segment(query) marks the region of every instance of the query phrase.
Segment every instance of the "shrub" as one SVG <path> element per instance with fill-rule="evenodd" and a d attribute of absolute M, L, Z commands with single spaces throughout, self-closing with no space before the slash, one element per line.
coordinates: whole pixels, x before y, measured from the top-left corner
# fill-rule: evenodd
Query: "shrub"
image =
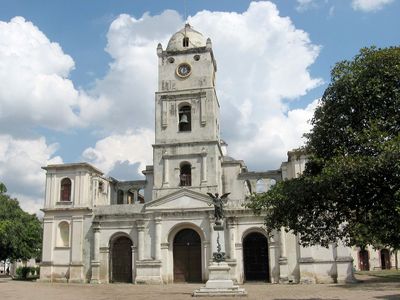
<path fill-rule="evenodd" d="M 21 266 L 16 269 L 16 274 L 18 279 L 27 279 L 29 272 L 30 274 L 30 270 L 31 268 L 29 267 Z"/>
<path fill-rule="evenodd" d="M 34 277 L 36 273 L 38 276 L 40 268 L 38 267 L 33 267 L 21 266 L 16 269 L 16 275 L 17 279 L 26 280 L 30 277 Z"/>

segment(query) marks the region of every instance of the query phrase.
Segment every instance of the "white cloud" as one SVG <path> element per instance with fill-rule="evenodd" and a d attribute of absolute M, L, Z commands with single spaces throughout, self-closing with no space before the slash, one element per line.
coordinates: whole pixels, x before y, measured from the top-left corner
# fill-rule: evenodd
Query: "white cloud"
<path fill-rule="evenodd" d="M 139 173 L 145 168 L 146 164 L 152 164 L 152 145 L 154 142 L 154 131 L 147 129 L 142 129 L 136 132 L 127 132 L 123 134 L 117 134 L 109 136 L 97 142 L 94 148 L 88 148 L 83 153 L 83 158 L 94 164 L 106 173 L 109 173 L 117 164 L 127 162 L 132 165 L 138 162 L 140 163 L 138 170 Z"/>
<path fill-rule="evenodd" d="M 352 6 L 354 10 L 357 10 L 365 12 L 371 12 L 380 10 L 385 6 L 393 2 L 393 0 L 352 0 Z"/>
<path fill-rule="evenodd" d="M 97 101 L 91 99 L 83 92 L 75 89 L 72 81 L 68 79 L 69 74 L 74 68 L 74 60 L 68 55 L 64 54 L 59 44 L 52 42 L 35 26 L 21 17 L 15 17 L 9 22 L 0 22 L 0 132 L 16 134 L 26 134 L 36 126 L 43 126 L 51 129 L 64 130 L 71 127 L 82 126 L 89 121 L 88 116 L 93 113 L 86 111 L 95 104 L 98 108 L 96 113 L 104 112 L 105 100 L 101 99 Z"/>
<path fill-rule="evenodd" d="M 20 201 L 22 207 L 29 207 L 32 211 L 35 207 L 39 207 L 42 205 L 45 180 L 45 172 L 40 168 L 48 164 L 62 163 L 62 159 L 58 156 L 54 156 L 58 146 L 57 144 L 48 145 L 44 137 L 33 139 L 16 139 L 8 135 L 0 135 L 0 181 L 6 185 L 12 196 L 16 196 Z M 24 203 L 24 199 L 29 199 L 29 203 Z"/>
<path fill-rule="evenodd" d="M 297 0 L 297 6 L 295 7 L 297 11 L 302 12 L 309 10 L 311 8 L 315 8 L 317 6 L 316 1 L 317 0 Z"/>
<path fill-rule="evenodd" d="M 44 200 L 43 197 L 32 197 L 28 195 L 24 194 L 12 194 L 11 197 L 16 198 L 19 202 L 21 208 L 25 211 L 31 214 L 35 214 L 40 217 L 43 217 L 43 212 L 39 209 L 43 208 L 43 204 Z"/>
<path fill-rule="evenodd" d="M 157 65 L 156 46 L 161 41 L 165 47 L 170 36 L 185 23 L 176 11 L 165 11 L 157 16 L 144 15 L 139 19 L 126 15 L 121 15 L 112 22 L 107 37 L 108 41 L 106 50 L 113 59 L 105 77 L 97 80 L 92 91 L 77 90 L 68 78 L 70 71 L 75 67 L 72 58 L 63 52 L 59 45 L 50 41 L 36 26 L 20 17 L 0 23 L 0 129 L 15 136 L 19 131 L 33 130 L 35 126 L 44 126 L 58 130 L 89 125 L 94 129 L 106 135 L 92 147 L 83 151 L 82 157 L 107 172 L 126 164 L 139 167 L 138 172 L 153 161 L 151 146 L 154 140 L 154 93 L 157 88 Z M 242 13 L 201 11 L 190 18 L 190 23 L 207 37 L 211 37 L 218 66 L 217 91 L 221 105 L 222 136 L 230 145 L 230 152 L 238 158 L 247 160 L 250 168 L 263 169 L 279 167 L 279 163 L 286 158 L 287 151 L 300 145 L 302 132 L 308 128 L 306 122 L 311 113 L 312 107 L 288 111 L 288 101 L 294 101 L 321 83 L 320 79 L 312 77 L 309 70 L 319 53 L 320 47 L 311 43 L 307 33 L 295 27 L 289 17 L 281 17 L 275 4 L 260 1 L 251 3 L 247 11 Z M 40 167 L 54 156 L 56 145 L 47 145 L 45 139 L 27 140 L 17 139 L 5 134 L 0 144 L 0 153 L 1 179 L 6 178 L 11 190 L 35 200 L 44 189 L 44 180 Z"/>
<path fill-rule="evenodd" d="M 211 37 L 218 66 L 217 88 L 221 104 L 222 130 L 223 137 L 230 145 L 230 153 L 234 155 L 239 159 L 248 159 L 248 163 L 251 168 L 269 168 L 278 167 L 281 161 L 286 158 L 286 153 L 290 148 L 301 146 L 301 129 L 305 128 L 306 118 L 289 118 L 294 112 L 288 111 L 287 101 L 292 101 L 322 83 L 320 79 L 312 78 L 308 69 L 314 62 L 320 50 L 319 46 L 312 44 L 307 33 L 296 28 L 289 18 L 281 17 L 275 5 L 269 2 L 253 2 L 244 14 L 203 11 L 192 17 L 190 21 L 196 29 Z M 252 152 L 256 149 L 263 149 L 263 155 L 259 156 Z M 258 145 L 253 147 L 249 145 L 249 141 Z M 304 112 L 304 116 L 308 115 L 308 107 Z M 257 163 L 251 158 L 258 157 Z"/>
<path fill-rule="evenodd" d="M 108 41 L 106 50 L 113 59 L 107 74 L 103 79 L 97 81 L 96 87 L 90 92 L 94 95 L 107 98 L 113 104 L 109 108 L 107 116 L 98 120 L 98 124 L 109 130 L 123 132 L 129 130 L 152 126 L 154 113 L 154 93 L 157 87 L 157 63 L 156 48 L 158 43 L 168 41 L 169 37 L 182 25 L 183 21 L 177 12 L 168 10 L 156 16 L 145 14 L 139 19 L 123 14 L 113 21 L 109 29 L 107 36 Z"/>
<path fill-rule="evenodd" d="M 269 2 L 253 2 L 243 14 L 235 13 L 202 11 L 189 18 L 189 22 L 198 30 L 211 38 L 218 67 L 217 91 L 221 105 L 222 127 L 223 138 L 231 145 L 230 152 L 241 158 L 249 158 L 250 167 L 273 168 L 285 158 L 288 147 L 297 147 L 301 144 L 302 129 L 306 127 L 306 118 L 293 118 L 297 111 L 288 111 L 286 101 L 293 101 L 321 83 L 320 79 L 312 78 L 308 69 L 319 53 L 320 47 L 312 44 L 307 33 L 296 28 L 288 17 L 280 17 L 276 6 Z M 103 79 L 98 81 L 93 93 L 104 96 L 112 101 L 113 105 L 110 109 L 109 118 L 102 121 L 108 129 L 114 131 L 113 135 L 98 142 L 95 147 L 85 150 L 83 156 L 107 172 L 111 170 L 120 163 L 127 161 L 132 165 L 140 161 L 140 169 L 152 160 L 148 150 L 151 142 L 145 143 L 146 139 L 137 139 L 145 132 L 148 137 L 153 124 L 154 96 L 157 86 L 157 64 L 156 47 L 159 41 L 165 47 L 171 35 L 184 24 L 181 18 L 175 11 L 166 11 L 157 16 L 144 15 L 138 19 L 122 14 L 111 24 L 108 34 L 107 52 L 114 58 L 108 73 Z M 251 159 L 260 148 L 265 154 L 256 163 Z M 248 144 L 249 138 L 253 141 L 257 141 L 253 147 L 241 147 Z M 309 116 L 308 108 L 304 114 L 301 109 L 299 115 Z M 141 128 L 147 129 L 134 134 L 124 132 L 136 132 Z"/>
<path fill-rule="evenodd" d="M 307 33 L 296 28 L 288 17 L 280 17 L 277 7 L 269 2 L 252 2 L 246 12 L 238 13 L 202 11 L 189 18 L 189 22 L 198 30 L 213 40 L 213 48 L 218 65 L 217 90 L 221 105 L 222 129 L 223 137 L 231 146 L 230 152 L 238 154 L 238 158 L 254 157 L 251 149 L 262 149 L 266 154 L 255 164 L 250 159 L 250 167 L 260 166 L 264 168 L 274 167 L 285 158 L 288 147 L 298 147 L 306 120 L 289 118 L 295 113 L 288 110 L 286 101 L 293 101 L 321 83 L 320 79 L 312 78 L 308 70 L 318 55 L 320 47 L 311 43 Z M 111 24 L 108 34 L 107 51 L 113 58 L 108 74 L 98 82 L 92 93 L 103 96 L 112 101 L 108 117 L 101 123 L 115 134 L 98 142 L 95 147 L 85 150 L 83 156 L 108 172 L 117 164 L 126 161 L 132 164 L 140 162 L 140 168 L 145 166 L 144 160 L 148 160 L 148 152 L 144 151 L 150 145 L 143 142 L 120 142 L 131 135 L 124 132 L 136 132 L 141 128 L 152 128 L 154 113 L 154 93 L 157 88 L 157 64 L 156 47 L 159 41 L 165 47 L 171 35 L 184 24 L 181 18 L 175 11 L 166 11 L 157 16 L 144 15 L 138 19 L 122 14 Z M 258 147 L 248 147 L 246 152 L 242 152 L 241 144 L 247 144 L 250 139 L 257 142 Z M 135 143 L 134 151 L 121 149 Z M 114 152 L 113 142 L 118 150 Z M 272 150 L 275 154 L 269 155 Z"/>
<path fill-rule="evenodd" d="M 249 138 L 249 142 L 234 140 L 230 143 L 230 151 L 233 156 L 244 160 L 252 169 L 261 170 L 265 170 L 266 164 L 271 168 L 279 168 L 281 162 L 286 159 L 287 151 L 299 147 L 304 143 L 303 134 L 309 132 L 311 128 L 310 121 L 319 100 L 315 100 L 304 109 L 295 109 L 291 110 L 286 114 L 277 114 L 260 123 L 260 127 L 256 136 Z"/>

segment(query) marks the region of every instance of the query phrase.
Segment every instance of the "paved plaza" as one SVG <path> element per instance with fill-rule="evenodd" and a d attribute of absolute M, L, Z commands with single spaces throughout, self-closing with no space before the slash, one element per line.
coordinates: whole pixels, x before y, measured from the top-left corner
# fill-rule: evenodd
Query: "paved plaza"
<path fill-rule="evenodd" d="M 118 284 L 99 284 L 101 285 L 81 284 L 43 283 L 33 282 L 13 281 L 8 279 L 0 279 L 0 299 L 39 300 L 69 300 L 73 299 L 80 300 L 104 300 L 108 299 L 123 300 L 127 299 L 132 300 L 140 299 L 173 300 L 194 299 L 191 295 L 194 290 L 203 285 L 200 284 L 144 285 Z M 242 299 L 273 300 L 284 300 L 295 299 L 318 300 L 349 299 L 382 299 L 389 300 L 400 299 L 400 281 L 396 282 L 374 278 L 366 276 L 358 276 L 363 281 L 355 284 L 340 285 L 326 284 L 310 284 L 276 285 L 259 283 L 245 284 L 243 287 L 248 291 L 248 297 Z M 229 299 L 229 297 L 214 297 L 210 299 Z"/>

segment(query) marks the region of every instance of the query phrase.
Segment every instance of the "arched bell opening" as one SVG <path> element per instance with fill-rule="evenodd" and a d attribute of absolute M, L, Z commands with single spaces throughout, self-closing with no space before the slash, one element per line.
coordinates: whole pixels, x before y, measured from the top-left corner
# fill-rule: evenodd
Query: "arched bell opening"
<path fill-rule="evenodd" d="M 179 108 L 179 132 L 191 131 L 191 108 L 189 105 L 185 105 Z"/>

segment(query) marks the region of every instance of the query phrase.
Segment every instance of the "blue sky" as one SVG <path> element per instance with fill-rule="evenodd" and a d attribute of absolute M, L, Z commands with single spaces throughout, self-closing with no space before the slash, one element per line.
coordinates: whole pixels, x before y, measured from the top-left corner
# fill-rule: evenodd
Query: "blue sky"
<path fill-rule="evenodd" d="M 153 140 L 153 99 L 157 79 L 155 46 L 161 41 L 165 49 L 169 37 L 184 24 L 185 1 L 55 1 L 1 0 L 0 5 L 0 178 L 9 188 L 9 192 L 20 199 L 22 206 L 29 211 L 37 211 L 43 203 L 44 173 L 39 167 L 49 163 L 89 161 L 109 174 L 121 179 L 139 178 L 142 167 L 151 163 L 151 144 Z M 374 45 L 383 47 L 399 45 L 400 36 L 400 1 L 382 0 L 356 0 L 352 1 L 314 0 L 255 2 L 240 0 L 186 0 L 186 12 L 192 25 L 206 36 L 211 37 L 218 64 L 217 90 L 221 104 L 221 136 L 228 141 L 230 155 L 246 160 L 249 169 L 261 170 L 278 168 L 290 149 L 301 145 L 303 132 L 309 129 L 308 120 L 329 81 L 330 68 L 338 61 L 352 58 L 362 47 Z"/>

